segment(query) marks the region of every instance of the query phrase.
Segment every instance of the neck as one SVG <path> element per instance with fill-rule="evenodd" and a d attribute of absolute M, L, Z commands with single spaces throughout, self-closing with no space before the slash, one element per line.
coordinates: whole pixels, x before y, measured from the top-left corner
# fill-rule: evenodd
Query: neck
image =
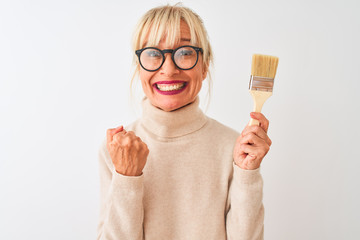
<path fill-rule="evenodd" d="M 141 120 L 141 124 L 150 132 L 159 137 L 171 138 L 178 137 L 188 134 L 198 130 L 206 124 L 207 118 L 204 114 L 199 107 L 199 97 L 196 98 L 194 102 L 172 111 L 168 112 L 162 110 L 154 106 L 150 103 L 149 99 L 145 97 L 142 102 L 143 112 Z"/>

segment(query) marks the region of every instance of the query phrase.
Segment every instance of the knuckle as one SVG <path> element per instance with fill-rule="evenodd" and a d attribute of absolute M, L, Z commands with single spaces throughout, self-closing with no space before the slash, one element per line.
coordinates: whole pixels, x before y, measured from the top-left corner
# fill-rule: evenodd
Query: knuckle
<path fill-rule="evenodd" d="M 261 156 L 265 156 L 269 150 L 268 146 L 266 145 L 265 147 L 261 149 L 260 154 Z"/>
<path fill-rule="evenodd" d="M 240 150 L 244 150 L 246 145 L 247 144 L 240 144 L 239 148 Z"/>
<path fill-rule="evenodd" d="M 259 133 L 261 131 L 261 127 L 259 126 L 255 126 L 254 129 L 256 133 Z"/>
<path fill-rule="evenodd" d="M 116 134 L 113 136 L 113 140 L 118 141 L 118 142 L 121 141 L 122 137 L 121 134 Z"/>
<path fill-rule="evenodd" d="M 133 131 L 129 131 L 126 133 L 130 136 L 135 136 L 135 133 Z"/>
<path fill-rule="evenodd" d="M 113 143 L 115 142 L 111 142 L 106 145 L 107 149 L 109 152 L 113 150 L 111 149 L 113 149 L 117 146 Z"/>
<path fill-rule="evenodd" d="M 134 141 L 133 144 L 134 148 L 138 150 L 141 149 L 141 146 L 139 142 L 138 141 Z"/>
<path fill-rule="evenodd" d="M 250 140 L 252 139 L 257 135 L 253 132 L 249 132 L 244 138 L 246 139 L 244 140 Z"/>
<path fill-rule="evenodd" d="M 141 150 L 145 152 L 148 152 L 149 150 L 146 144 L 142 142 L 141 145 Z"/>
<path fill-rule="evenodd" d="M 260 150 L 259 150 L 257 154 L 258 157 L 262 157 L 266 155 L 264 154 L 266 154 L 264 149 Z"/>
<path fill-rule="evenodd" d="M 268 145 L 266 145 L 265 152 L 268 153 L 270 149 L 270 146 Z"/>
<path fill-rule="evenodd" d="M 256 133 L 255 132 L 251 132 L 250 134 L 249 132 L 249 136 L 252 138 L 256 136 Z"/>
<path fill-rule="evenodd" d="M 146 146 L 145 150 L 145 154 L 148 155 L 149 154 L 149 150 Z"/>
<path fill-rule="evenodd" d="M 130 147 L 132 145 L 131 142 L 130 138 L 128 137 L 126 137 L 122 139 L 121 142 L 121 146 L 129 148 L 127 147 Z"/>
<path fill-rule="evenodd" d="M 251 126 L 250 132 L 253 133 L 258 133 L 258 132 L 260 128 L 260 126 L 256 125 L 252 125 L 254 126 Z"/>

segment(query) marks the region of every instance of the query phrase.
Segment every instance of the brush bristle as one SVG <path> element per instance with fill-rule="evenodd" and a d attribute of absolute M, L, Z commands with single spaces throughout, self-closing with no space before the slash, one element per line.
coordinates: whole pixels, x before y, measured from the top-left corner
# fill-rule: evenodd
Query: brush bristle
<path fill-rule="evenodd" d="M 251 75 L 254 76 L 265 77 L 274 79 L 275 77 L 279 59 L 278 57 L 266 55 L 254 54 L 252 58 L 252 64 Z"/>

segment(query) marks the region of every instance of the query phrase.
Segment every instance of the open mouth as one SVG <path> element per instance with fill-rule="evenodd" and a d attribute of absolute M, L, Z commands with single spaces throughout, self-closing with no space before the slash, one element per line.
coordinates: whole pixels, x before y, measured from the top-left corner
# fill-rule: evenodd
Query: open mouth
<path fill-rule="evenodd" d="M 187 82 L 181 81 L 159 81 L 161 82 L 156 82 L 153 86 L 157 91 L 158 92 L 164 95 L 170 95 L 177 94 L 181 92 L 186 88 L 187 84 Z"/>

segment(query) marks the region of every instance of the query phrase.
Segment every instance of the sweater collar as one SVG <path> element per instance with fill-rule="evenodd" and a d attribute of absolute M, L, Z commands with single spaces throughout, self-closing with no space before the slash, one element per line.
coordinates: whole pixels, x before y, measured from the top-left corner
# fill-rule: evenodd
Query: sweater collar
<path fill-rule="evenodd" d="M 167 112 L 160 109 L 152 105 L 149 99 L 146 96 L 142 101 L 142 107 L 143 111 L 142 114 L 141 123 L 146 130 L 160 137 L 173 138 L 183 136 L 189 134 L 198 130 L 206 124 L 207 118 L 199 107 L 199 97 L 196 98 L 194 102 L 179 109 L 171 112 Z"/>

